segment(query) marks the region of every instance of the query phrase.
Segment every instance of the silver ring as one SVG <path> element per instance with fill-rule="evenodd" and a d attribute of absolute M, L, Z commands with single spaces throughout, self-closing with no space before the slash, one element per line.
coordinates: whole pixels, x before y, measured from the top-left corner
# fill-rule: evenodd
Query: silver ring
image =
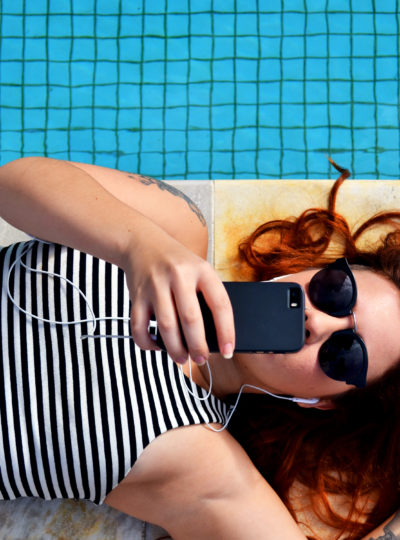
<path fill-rule="evenodd" d="M 354 322 L 354 329 L 352 329 L 356 332 L 357 332 L 357 328 L 356 317 L 354 311 L 351 311 L 351 314 L 353 318 Z"/>

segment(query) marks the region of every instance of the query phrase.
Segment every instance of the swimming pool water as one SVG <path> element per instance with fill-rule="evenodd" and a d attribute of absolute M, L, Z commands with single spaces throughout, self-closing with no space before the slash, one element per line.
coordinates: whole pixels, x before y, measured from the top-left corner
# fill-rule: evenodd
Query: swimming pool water
<path fill-rule="evenodd" d="M 95 163 L 164 178 L 323 178 L 335 176 L 324 155 L 328 154 L 359 178 L 400 178 L 399 81 L 399 0 L 271 0 L 121 0 L 114 2 L 103 0 L 1 0 L 0 85 L 0 138 L 1 164 L 22 155 L 41 155 Z"/>

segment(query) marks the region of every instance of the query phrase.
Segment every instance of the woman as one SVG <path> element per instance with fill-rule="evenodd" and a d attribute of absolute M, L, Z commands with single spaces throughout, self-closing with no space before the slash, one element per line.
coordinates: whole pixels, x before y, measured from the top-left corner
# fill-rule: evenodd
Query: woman
<path fill-rule="evenodd" d="M 2 394 L 1 491 L 3 498 L 34 494 L 48 498 L 64 496 L 105 502 L 129 514 L 156 523 L 169 531 L 173 538 L 248 539 L 305 538 L 285 507 L 256 469 L 238 443 L 225 431 L 216 433 L 201 424 L 225 423 L 226 409 L 220 400 L 237 392 L 243 384 L 253 384 L 275 393 L 318 399 L 317 408 L 329 409 L 352 391 L 346 383 L 326 376 L 317 361 L 319 347 L 332 333 L 355 327 L 353 316 L 334 317 L 314 307 L 307 296 L 307 344 L 298 354 L 260 356 L 232 355 L 234 347 L 233 315 L 224 288 L 212 268 L 204 261 L 208 234 L 196 207 L 149 179 L 88 165 L 66 163 L 43 158 L 26 158 L 4 165 L 0 171 L 0 214 L 12 224 L 43 240 L 2 249 Z M 358 329 L 369 353 L 368 386 L 372 386 L 397 365 L 397 334 L 400 329 L 400 296 L 395 284 L 379 273 L 357 268 L 353 271 L 357 285 L 356 313 Z M 189 382 L 181 379 L 165 354 L 140 352 L 132 343 L 124 326 L 130 308 L 132 336 L 142 350 L 157 350 L 148 333 L 148 320 L 154 312 L 170 355 L 188 375 L 187 352 L 181 342 L 178 324 L 180 318 L 193 365 L 193 392 L 204 398 L 209 382 L 205 360 L 209 357 L 197 297 L 198 289 L 204 294 L 215 319 L 221 355 L 210 356 L 214 398 L 204 403 L 183 394 Z M 294 279 L 306 287 L 316 271 L 290 266 L 289 271 L 300 271 Z M 87 297 L 72 297 L 63 279 L 72 277 Z M 63 276 L 50 287 L 48 275 L 36 277 L 35 269 Z M 325 264 L 321 249 L 310 265 L 307 259 L 303 268 Z M 285 497 L 289 488 L 272 479 Z M 120 317 L 116 329 L 111 322 L 99 319 Z M 11 298 L 5 299 L 5 284 L 9 285 Z M 132 305 L 125 291 L 123 270 Z M 73 247 L 73 251 L 47 242 Z M 395 508 L 388 505 L 385 517 Z M 326 488 L 315 491 L 325 496 Z M 377 524 L 370 520 L 368 530 Z"/>

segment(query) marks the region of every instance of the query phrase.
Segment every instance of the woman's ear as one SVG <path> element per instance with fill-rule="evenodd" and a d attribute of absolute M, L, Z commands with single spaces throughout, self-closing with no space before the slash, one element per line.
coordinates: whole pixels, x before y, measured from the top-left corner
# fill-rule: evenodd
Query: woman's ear
<path fill-rule="evenodd" d="M 321 399 L 316 403 L 314 404 L 298 403 L 299 406 L 305 408 L 315 408 L 323 410 L 330 410 L 336 408 L 335 402 L 333 400 L 329 399 Z"/>

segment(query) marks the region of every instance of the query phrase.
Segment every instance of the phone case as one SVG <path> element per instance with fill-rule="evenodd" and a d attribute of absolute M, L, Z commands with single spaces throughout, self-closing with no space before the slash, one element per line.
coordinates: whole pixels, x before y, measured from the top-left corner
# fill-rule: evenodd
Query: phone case
<path fill-rule="evenodd" d="M 273 282 L 223 282 L 233 306 L 236 337 L 235 351 L 240 352 L 278 353 L 298 351 L 304 344 L 305 331 L 304 324 L 304 291 L 298 283 Z M 211 311 L 205 301 L 203 296 L 200 292 L 198 296 L 206 331 L 206 337 L 210 352 L 218 352 L 218 345 L 216 333 Z M 156 330 L 156 343 L 160 348 L 166 350 L 161 335 Z M 182 331 L 182 338 L 186 347 L 186 342 Z"/>

